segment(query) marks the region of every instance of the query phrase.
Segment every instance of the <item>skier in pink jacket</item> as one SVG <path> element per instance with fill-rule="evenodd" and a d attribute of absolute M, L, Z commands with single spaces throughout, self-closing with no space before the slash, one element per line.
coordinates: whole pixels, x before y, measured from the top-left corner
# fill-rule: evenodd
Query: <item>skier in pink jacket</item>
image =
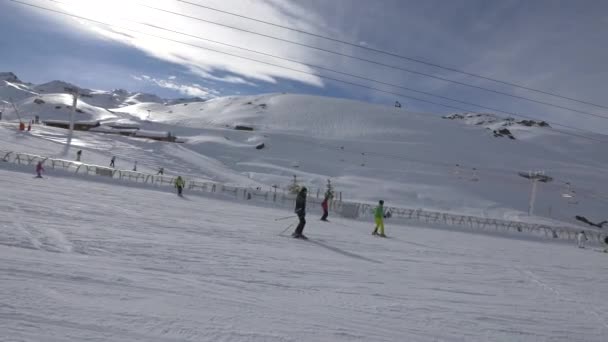
<path fill-rule="evenodd" d="M 42 178 L 41 172 L 45 171 L 42 165 L 42 161 L 39 161 L 36 166 L 36 171 L 37 175 L 36 178 Z"/>

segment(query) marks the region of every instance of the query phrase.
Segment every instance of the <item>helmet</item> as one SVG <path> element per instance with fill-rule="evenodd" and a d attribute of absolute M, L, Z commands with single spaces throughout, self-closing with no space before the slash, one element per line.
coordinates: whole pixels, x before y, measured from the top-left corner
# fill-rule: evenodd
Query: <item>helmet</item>
<path fill-rule="evenodd" d="M 383 205 L 384 203 L 383 199 L 382 201 L 381 199 L 379 202 L 380 205 Z"/>
<path fill-rule="evenodd" d="M 307 188 L 306 187 L 302 187 L 300 191 L 301 192 L 307 192 Z"/>

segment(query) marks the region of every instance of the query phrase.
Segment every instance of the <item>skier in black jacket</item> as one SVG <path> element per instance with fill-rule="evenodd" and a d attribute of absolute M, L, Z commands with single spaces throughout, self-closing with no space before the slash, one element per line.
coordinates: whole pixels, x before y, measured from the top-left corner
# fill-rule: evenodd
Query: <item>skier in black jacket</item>
<path fill-rule="evenodd" d="M 295 213 L 298 215 L 299 223 L 296 229 L 292 235 L 292 237 L 297 238 L 308 239 L 302 233 L 306 222 L 305 218 L 306 202 L 307 191 L 306 187 L 302 187 L 297 196 L 296 200 Z"/>

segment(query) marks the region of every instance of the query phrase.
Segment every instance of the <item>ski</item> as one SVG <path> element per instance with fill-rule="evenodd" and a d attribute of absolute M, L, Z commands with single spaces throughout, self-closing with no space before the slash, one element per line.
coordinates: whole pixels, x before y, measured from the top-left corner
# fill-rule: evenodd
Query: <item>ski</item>
<path fill-rule="evenodd" d="M 309 238 L 304 235 L 298 236 L 289 235 L 279 234 L 278 236 L 289 238 L 296 239 L 305 240 L 309 240 Z"/>
<path fill-rule="evenodd" d="M 308 240 L 308 238 L 304 235 L 303 234 L 295 235 L 292 234 L 291 237 L 297 239 Z"/>

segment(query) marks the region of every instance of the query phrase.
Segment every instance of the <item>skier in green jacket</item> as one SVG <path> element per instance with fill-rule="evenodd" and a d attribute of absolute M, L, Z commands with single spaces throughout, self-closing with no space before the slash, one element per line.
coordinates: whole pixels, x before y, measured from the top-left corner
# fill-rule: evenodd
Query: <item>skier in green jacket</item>
<path fill-rule="evenodd" d="M 184 179 L 180 176 L 178 176 L 174 182 L 178 192 L 179 197 L 180 196 L 182 196 L 182 192 L 185 185 L 185 183 Z"/>
<path fill-rule="evenodd" d="M 372 235 L 376 235 L 382 237 L 387 237 L 384 233 L 384 225 L 383 220 L 385 216 L 384 207 L 383 208 L 384 201 L 380 199 L 379 204 L 376 208 L 375 207 L 374 214 L 375 222 L 376 226 L 373 232 L 372 231 Z"/>

